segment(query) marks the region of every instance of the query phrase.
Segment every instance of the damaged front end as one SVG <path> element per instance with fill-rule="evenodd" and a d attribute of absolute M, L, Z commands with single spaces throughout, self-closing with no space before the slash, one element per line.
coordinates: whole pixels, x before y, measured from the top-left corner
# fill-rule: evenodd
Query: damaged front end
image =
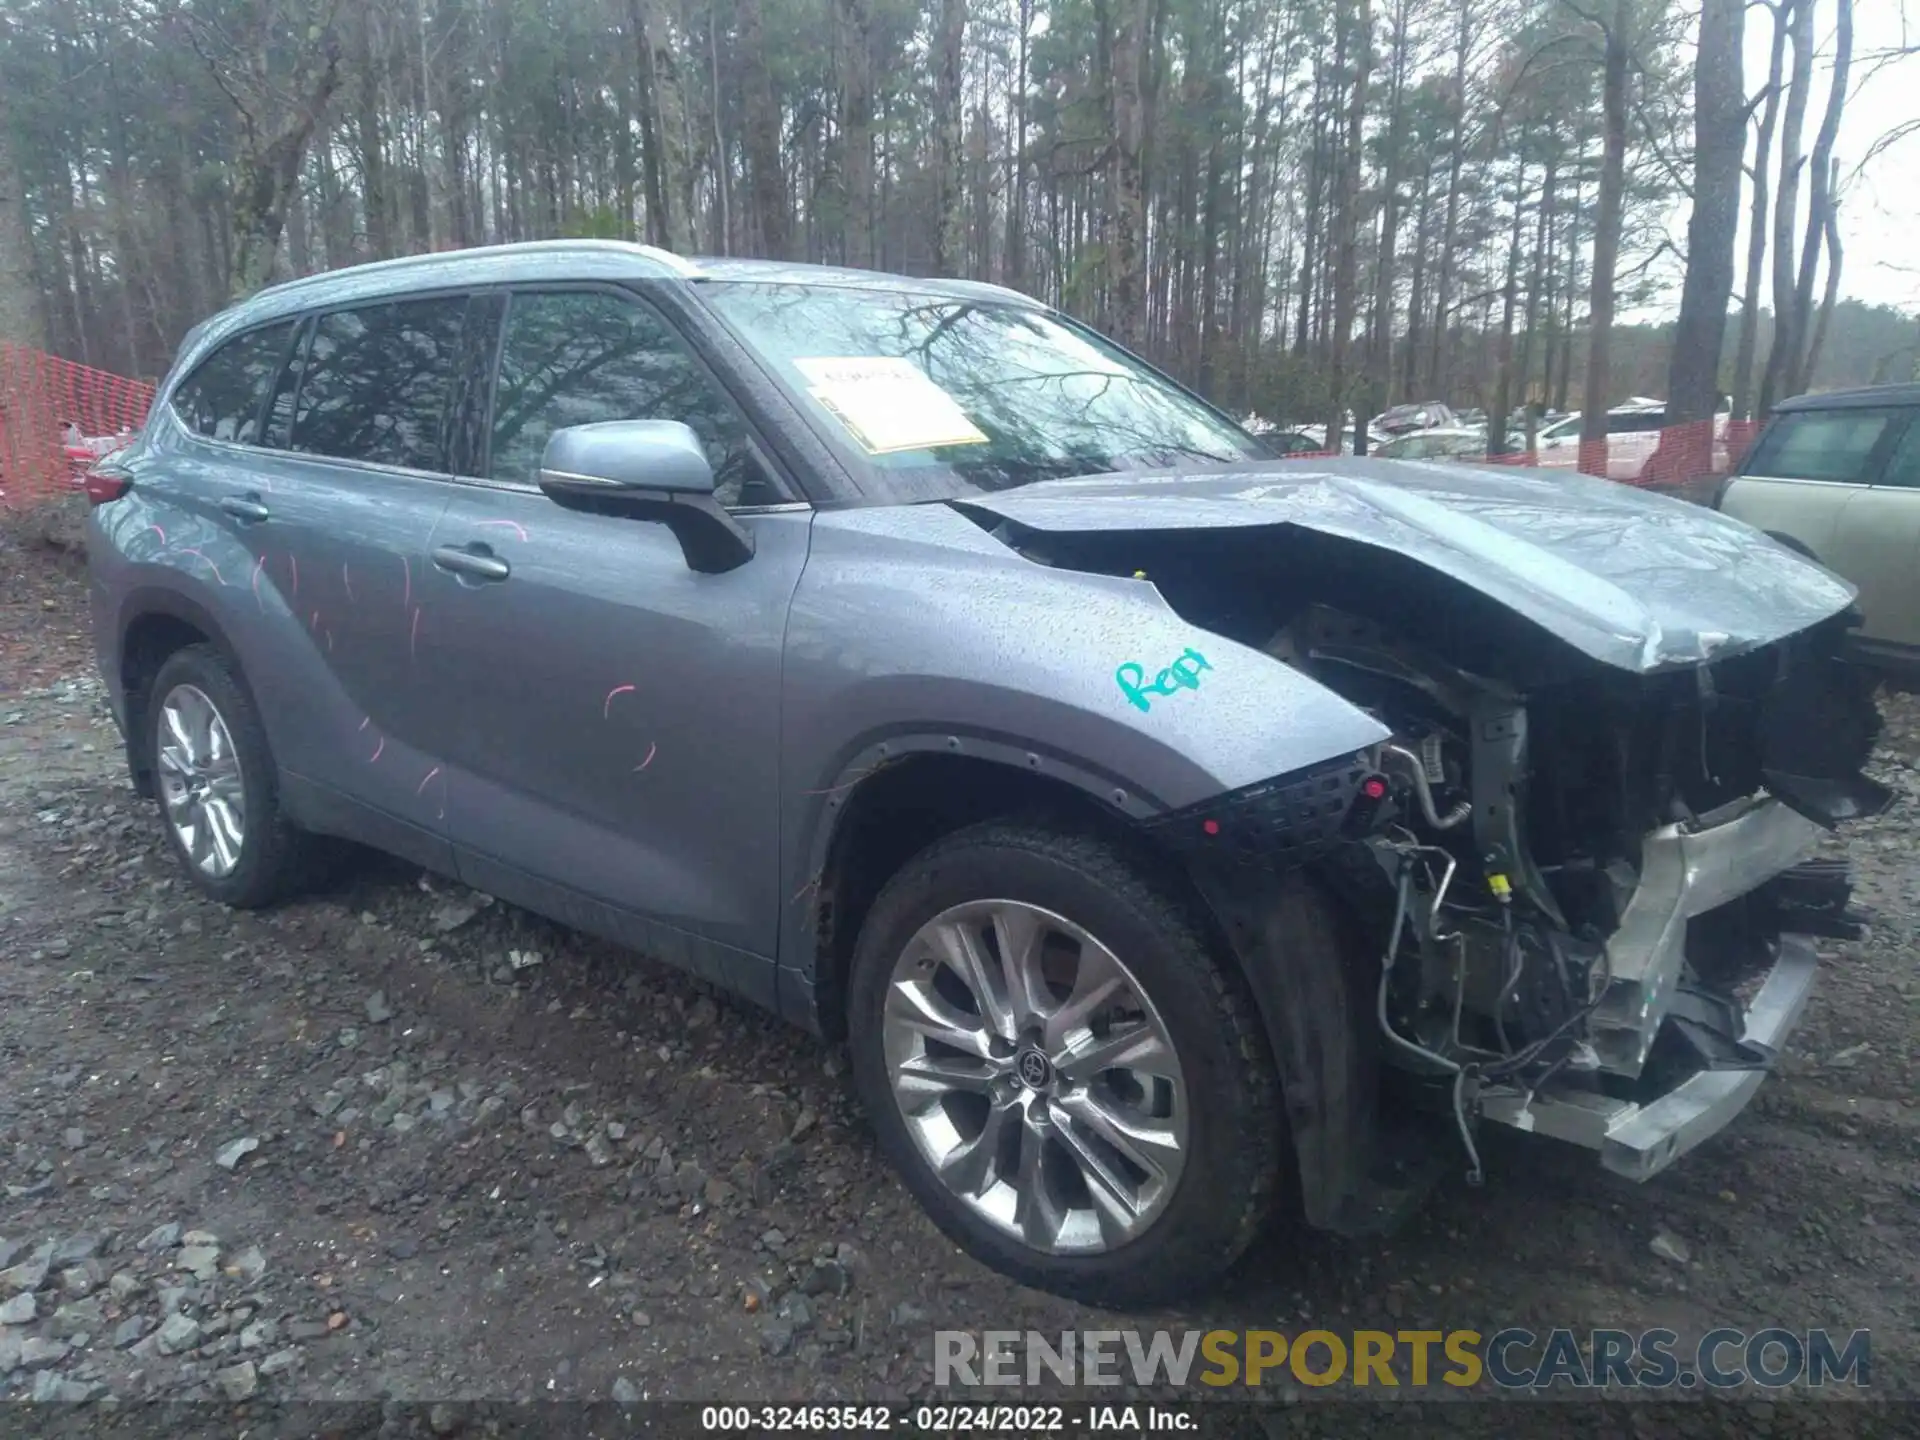
<path fill-rule="evenodd" d="M 1342 989 L 1283 993 L 1272 1005 L 1298 1033 L 1281 1050 L 1324 1059 L 1285 1079 L 1297 1134 L 1324 1152 L 1302 1154 L 1311 1218 L 1334 1229 L 1365 1230 L 1391 1224 L 1424 1183 L 1405 1174 L 1410 1151 L 1431 1151 L 1436 1119 L 1459 1140 L 1475 1184 L 1481 1175 L 1476 1125 L 1484 1119 L 1594 1148 L 1608 1170 L 1644 1181 L 1723 1127 L 1748 1102 L 1798 1017 L 1817 969 L 1813 937 L 1858 937 L 1845 863 L 1809 858 L 1834 825 L 1884 810 L 1891 793 L 1859 772 L 1879 729 L 1869 681 L 1837 659 L 1843 619 L 1710 665 L 1640 675 L 1583 666 L 1529 688 L 1454 667 L 1368 620 L 1314 604 L 1272 636 L 1267 650 L 1355 702 L 1394 731 L 1391 739 L 1344 759 L 1164 820 L 1161 835 L 1195 861 L 1205 889 L 1243 947 L 1280 963 L 1302 938 L 1284 919 L 1286 875 L 1311 874 L 1345 901 L 1348 951 L 1375 958 Z M 1374 1032 L 1354 1056 L 1326 1062 L 1329 1024 L 1342 1013 Z M 1372 1153 L 1344 1153 L 1352 1124 L 1381 1111 Z M 1400 1104 L 1377 1106 L 1365 1059 L 1389 1074 Z"/>
<path fill-rule="evenodd" d="M 1745 1104 L 1797 1017 L 1814 978 L 1813 936 L 1855 936 L 1844 865 L 1808 859 L 1826 829 L 1885 808 L 1890 793 L 1859 773 L 1879 728 L 1868 682 L 1838 659 L 1840 620 L 1716 663 L 1644 675 L 1588 670 L 1522 693 L 1508 682 L 1468 674 L 1400 642 L 1375 623 L 1312 607 L 1277 637 L 1273 652 L 1367 706 L 1396 732 L 1367 759 L 1388 782 L 1393 811 L 1330 858 L 1329 873 L 1362 915 L 1388 914 L 1374 1012 L 1389 1063 L 1442 1089 L 1476 1174 L 1472 1115 L 1596 1148 L 1608 1169 L 1645 1180 L 1723 1126 Z"/>
<path fill-rule="evenodd" d="M 1275 1034 L 1310 1222 L 1348 1231 L 1386 1227 L 1424 1185 L 1403 1163 L 1439 1135 L 1454 1135 L 1479 1180 L 1478 1124 L 1488 1120 L 1593 1148 L 1610 1171 L 1643 1181 L 1722 1128 L 1749 1100 L 1799 1015 L 1817 968 L 1812 939 L 1858 935 L 1845 863 L 1811 858 L 1828 830 L 1885 809 L 1891 793 L 1861 773 L 1880 728 L 1870 679 L 1838 658 L 1853 615 L 1827 575 L 1713 519 L 1601 497 L 1585 511 L 1523 478 L 1494 477 L 1510 516 L 1558 504 L 1575 518 L 1495 535 L 1477 518 L 1401 524 L 1392 550 L 1362 538 L 1361 505 L 1404 521 L 1414 502 L 1364 479 L 1239 489 L 1233 499 L 1290 510 L 1283 522 L 1137 531 L 1045 506 L 997 505 L 998 534 L 1041 563 L 1146 577 L 1181 616 L 1302 671 L 1378 719 L 1392 737 L 1365 750 L 1163 819 L 1160 838 L 1184 855 L 1249 968 Z M 1291 888 L 1304 875 L 1338 898 L 1348 972 L 1337 984 L 1294 962 L 1305 943 Z M 1696 562 L 1690 590 L 1666 575 L 1636 592 L 1666 536 Z M 1632 541 L 1609 544 L 1596 520 L 1610 506 Z M 1516 606 L 1522 585 L 1551 603 Z M 1709 636 L 1716 614 L 1743 619 Z"/>

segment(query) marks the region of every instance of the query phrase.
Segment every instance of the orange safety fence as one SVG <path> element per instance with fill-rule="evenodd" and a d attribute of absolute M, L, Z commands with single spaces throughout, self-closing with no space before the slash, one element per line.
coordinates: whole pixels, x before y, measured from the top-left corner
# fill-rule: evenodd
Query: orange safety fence
<path fill-rule="evenodd" d="M 1519 447 L 1497 455 L 1461 443 L 1457 434 L 1442 432 L 1369 436 L 1369 454 L 1375 457 L 1576 471 L 1640 488 L 1689 493 L 1702 483 L 1728 475 L 1741 464 L 1763 422 L 1720 417 L 1645 431 L 1617 433 L 1596 441 L 1569 439 L 1560 443 L 1539 443 L 1531 450 Z M 1332 459 L 1334 451 L 1292 452 L 1287 460 Z"/>
<path fill-rule="evenodd" d="M 1740 464 L 1761 427 L 1759 421 L 1735 420 L 1723 415 L 1710 420 L 1688 422 L 1655 430 L 1613 434 L 1598 440 L 1579 440 L 1559 446 L 1537 446 L 1534 450 L 1473 457 L 1485 463 L 1574 470 L 1641 488 L 1660 490 L 1685 490 L 1702 481 L 1728 475 Z"/>
<path fill-rule="evenodd" d="M 145 420 L 155 392 L 154 385 L 69 361 L 32 348 L 0 341 L 0 506 L 21 510 L 70 492 L 96 460 L 131 442 Z"/>

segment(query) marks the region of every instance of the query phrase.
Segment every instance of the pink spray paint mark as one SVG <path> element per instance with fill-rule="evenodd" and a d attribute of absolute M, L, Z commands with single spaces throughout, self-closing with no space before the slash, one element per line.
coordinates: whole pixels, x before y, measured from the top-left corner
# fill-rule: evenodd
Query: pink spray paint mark
<path fill-rule="evenodd" d="M 369 763 L 377 761 L 384 749 L 384 736 L 378 738 L 378 740 L 375 750 L 369 758 Z"/>
<path fill-rule="evenodd" d="M 148 527 L 159 536 L 160 542 L 164 545 L 168 543 L 166 534 L 163 528 L 157 524 L 153 524 Z"/>
<path fill-rule="evenodd" d="M 603 719 L 610 718 L 610 710 L 613 699 L 621 694 L 634 692 L 637 687 L 631 683 L 615 686 L 609 691 L 603 704 Z"/>
<path fill-rule="evenodd" d="M 810 796 L 822 796 L 838 794 L 852 788 L 881 768 L 881 762 L 877 762 L 837 785 L 821 789 L 808 790 L 801 793 Z"/>
<path fill-rule="evenodd" d="M 440 767 L 435 766 L 425 775 L 416 789 L 416 795 L 423 793 L 428 784 L 440 773 Z"/>
<path fill-rule="evenodd" d="M 484 526 L 492 526 L 512 528 L 520 541 L 525 542 L 528 537 L 524 527 L 517 522 L 507 519 L 482 519 L 475 523 Z"/>
<path fill-rule="evenodd" d="M 403 555 L 403 610 L 410 608 L 411 582 L 410 560 Z"/>
<path fill-rule="evenodd" d="M 182 553 L 194 555 L 208 565 L 218 583 L 224 586 L 224 579 L 216 564 L 199 549 L 192 547 L 183 547 Z"/>
<path fill-rule="evenodd" d="M 355 600 L 351 585 L 348 563 L 343 562 L 342 571 L 343 587 L 347 598 L 350 603 Z"/>
<path fill-rule="evenodd" d="M 657 751 L 657 742 L 650 742 L 649 750 L 645 758 L 639 766 L 635 767 L 633 773 L 641 773 L 650 765 Z"/>

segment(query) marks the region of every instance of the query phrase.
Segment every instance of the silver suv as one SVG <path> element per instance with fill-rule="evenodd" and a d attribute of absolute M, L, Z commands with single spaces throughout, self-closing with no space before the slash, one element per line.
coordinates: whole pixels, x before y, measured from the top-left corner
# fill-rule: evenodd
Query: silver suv
<path fill-rule="evenodd" d="M 1499 1122 L 1591 1147 L 1610 1170 L 1644 1179 L 1726 1124 L 1754 1091 L 1813 983 L 1812 933 L 1847 934 L 1845 873 L 1802 861 L 1824 829 L 1887 801 L 1859 772 L 1879 718 L 1836 654 L 1854 594 L 1830 574 L 1723 516 L 1574 475 L 1359 459 L 1275 461 L 1233 421 L 1069 318 L 998 287 L 734 260 L 690 261 L 625 243 L 552 242 L 385 262 L 270 288 L 191 333 L 137 442 L 88 474 L 94 627 L 131 767 L 193 883 L 225 903 L 256 907 L 290 892 L 329 842 L 357 841 L 653 955 L 850 1046 L 854 1082 L 903 1180 L 955 1242 L 1021 1281 L 1112 1304 L 1157 1302 L 1220 1276 L 1278 1202 L 1313 1225 L 1355 1233 L 1392 1224 L 1446 1166 L 1477 1170 L 1480 1127 Z"/>

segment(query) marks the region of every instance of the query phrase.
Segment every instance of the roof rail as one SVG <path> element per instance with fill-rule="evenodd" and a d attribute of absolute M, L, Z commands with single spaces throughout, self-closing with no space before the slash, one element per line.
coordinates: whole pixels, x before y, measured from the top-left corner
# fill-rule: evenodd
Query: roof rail
<path fill-rule="evenodd" d="M 614 252 L 651 264 L 661 278 L 692 278 L 700 273 L 697 266 L 672 252 L 657 247 L 632 242 L 598 239 L 552 239 L 435 251 L 342 267 L 284 281 L 258 290 L 250 299 L 286 294 L 305 287 L 331 283 L 347 277 L 392 274 L 460 258 L 590 252 Z"/>

